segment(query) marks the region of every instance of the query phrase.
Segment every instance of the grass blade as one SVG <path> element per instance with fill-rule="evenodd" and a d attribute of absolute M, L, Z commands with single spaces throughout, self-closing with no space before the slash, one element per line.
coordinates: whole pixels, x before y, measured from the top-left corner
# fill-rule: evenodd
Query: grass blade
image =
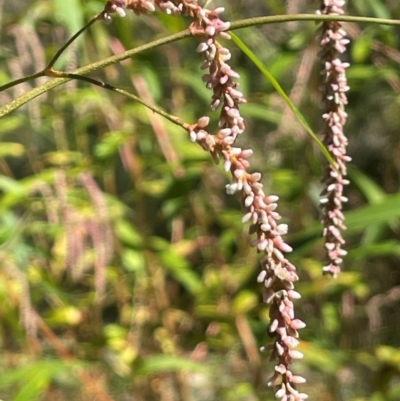
<path fill-rule="evenodd" d="M 274 88 L 282 98 L 295 115 L 297 119 L 317 144 L 326 158 L 333 167 L 334 165 L 334 161 L 328 150 L 314 132 L 309 125 L 305 118 L 293 103 L 284 91 L 283 89 L 264 64 L 247 46 L 238 36 L 231 32 L 229 32 L 235 44 L 241 49 L 268 80 Z"/>

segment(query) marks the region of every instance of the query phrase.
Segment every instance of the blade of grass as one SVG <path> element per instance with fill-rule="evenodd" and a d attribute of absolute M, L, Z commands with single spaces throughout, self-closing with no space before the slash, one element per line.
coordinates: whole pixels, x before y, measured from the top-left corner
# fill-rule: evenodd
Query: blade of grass
<path fill-rule="evenodd" d="M 295 115 L 297 119 L 313 139 L 321 150 L 324 155 L 331 165 L 334 167 L 334 163 L 333 159 L 328 150 L 323 144 L 311 128 L 305 118 L 297 108 L 286 94 L 280 85 L 270 72 L 264 64 L 247 46 L 238 36 L 231 32 L 229 32 L 235 44 L 241 49 L 268 80 L 274 88 L 282 98 Z"/>

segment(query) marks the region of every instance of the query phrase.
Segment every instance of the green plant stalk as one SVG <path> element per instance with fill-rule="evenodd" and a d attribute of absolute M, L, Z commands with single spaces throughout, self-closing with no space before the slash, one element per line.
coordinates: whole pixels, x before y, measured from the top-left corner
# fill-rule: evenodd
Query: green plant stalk
<path fill-rule="evenodd" d="M 305 129 L 310 135 L 317 144 L 320 149 L 331 165 L 335 168 L 333 159 L 330 153 L 311 128 L 308 123 L 306 119 L 287 95 L 283 89 L 264 64 L 247 46 L 239 37 L 232 33 L 230 33 L 234 42 L 249 58 L 268 80 L 274 88 L 282 98 L 295 115 L 298 120 Z"/>
<path fill-rule="evenodd" d="M 101 15 L 102 14 L 99 14 L 91 19 L 88 23 L 72 36 L 56 53 L 52 58 L 45 69 L 45 70 L 49 70 L 51 69 L 62 54 L 74 40 L 75 40 L 86 30 L 95 22 L 98 20 Z"/>
<path fill-rule="evenodd" d="M 29 75 L 25 77 L 20 78 L 10 82 L 0 87 L 0 92 L 4 91 L 19 84 L 30 81 L 34 79 L 39 78 L 45 76 L 44 70 L 33 74 Z"/>
<path fill-rule="evenodd" d="M 98 20 L 101 14 L 99 14 L 91 19 L 88 23 L 71 37 L 56 53 L 52 58 L 45 68 L 41 71 L 18 79 L 10 82 L 0 87 L 0 92 L 8 89 L 21 83 L 27 82 L 34 79 L 41 77 L 47 76 L 51 76 L 51 72 L 52 68 L 56 62 L 62 54 L 74 40 L 75 40 L 86 30 L 95 22 Z"/>
<path fill-rule="evenodd" d="M 287 22 L 296 21 L 304 21 L 325 22 L 334 21 L 376 24 L 400 26 L 400 21 L 387 19 L 365 17 L 321 15 L 315 14 L 298 14 L 294 15 L 285 15 L 258 17 L 235 21 L 231 23 L 230 30 L 234 30 L 258 25 Z M 72 72 L 75 74 L 82 75 L 127 59 L 143 51 L 153 49 L 165 44 L 174 42 L 192 36 L 188 29 L 158 40 L 157 40 L 127 51 L 123 53 L 88 65 Z M 70 78 L 62 78 L 53 80 L 35 88 L 6 105 L 0 107 L 0 119 L 6 115 L 47 91 L 71 80 Z M 9 83 L 0 88 L 0 91 L 4 90 L 18 84 L 40 76 L 45 76 L 44 71 Z"/>
<path fill-rule="evenodd" d="M 293 15 L 282 15 L 258 17 L 238 20 L 231 23 L 230 30 L 240 29 L 252 26 L 276 23 L 308 21 L 317 22 L 333 22 L 331 21 L 354 23 L 362 23 L 383 25 L 396 26 L 400 26 L 400 20 L 376 18 L 372 17 L 367 17 L 344 15 L 339 15 L 335 16 L 331 15 L 313 14 L 295 14 Z"/>
<path fill-rule="evenodd" d="M 165 118 L 171 122 L 185 129 L 189 128 L 189 124 L 185 123 L 182 119 L 176 116 L 170 114 L 165 111 L 164 110 L 145 101 L 139 97 L 131 93 L 117 87 L 115 87 L 107 83 L 102 82 L 89 77 L 72 73 L 67 73 L 63 72 L 53 71 L 53 75 L 58 75 L 63 78 L 71 80 L 81 80 L 102 88 L 118 93 L 122 95 L 140 103 L 147 108 L 151 110 L 155 113 Z"/>
<path fill-rule="evenodd" d="M 71 73 L 75 75 L 81 75 L 89 73 L 116 63 L 127 59 L 138 53 L 148 50 L 156 48 L 162 45 L 174 42 L 187 37 L 191 36 L 191 32 L 188 29 L 161 39 L 156 40 L 127 51 L 121 54 L 113 56 L 80 68 Z M 4 106 L 0 107 L 0 119 L 14 110 L 22 106 L 33 99 L 46 92 L 60 85 L 72 80 L 74 78 L 57 78 L 35 88 Z M 44 72 L 43 74 L 38 76 L 45 76 Z"/>

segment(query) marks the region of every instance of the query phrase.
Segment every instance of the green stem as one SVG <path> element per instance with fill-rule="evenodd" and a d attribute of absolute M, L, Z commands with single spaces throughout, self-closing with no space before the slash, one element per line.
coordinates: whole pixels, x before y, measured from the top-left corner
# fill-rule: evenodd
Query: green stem
<path fill-rule="evenodd" d="M 400 26 L 400 20 L 384 19 L 380 18 L 366 17 L 343 15 L 338 16 L 331 15 L 309 14 L 296 14 L 294 15 L 284 15 L 268 16 L 251 18 L 235 21 L 231 23 L 230 30 L 240 29 L 252 26 L 276 23 L 299 21 L 328 22 L 336 21 L 338 22 L 363 23 L 385 25 Z"/>
<path fill-rule="evenodd" d="M 46 72 L 51 69 L 62 54 L 69 45 L 75 40 L 87 29 L 95 22 L 98 20 L 101 14 L 99 14 L 91 19 L 88 23 L 70 38 L 57 52 L 52 58 L 43 71 L 38 72 L 18 79 L 10 82 L 0 87 L 0 92 L 4 91 L 12 87 L 25 82 L 41 77 L 48 75 Z"/>
<path fill-rule="evenodd" d="M 330 21 L 376 24 L 400 26 L 400 21 L 387 19 L 365 17 L 343 16 L 338 16 L 311 14 L 298 14 L 296 15 L 285 15 L 258 17 L 235 21 L 231 23 L 230 30 L 234 30 L 257 25 L 297 21 L 331 22 Z M 73 72 L 75 74 L 84 74 L 111 65 L 129 58 L 138 53 L 158 47 L 165 44 L 175 42 L 191 35 L 188 29 L 178 33 L 149 43 L 130 50 L 123 53 L 97 62 L 81 68 Z M 32 90 L 2 107 L 0 107 L 0 118 L 1 118 L 40 95 L 70 80 L 70 78 L 62 78 L 53 80 Z M 18 83 L 31 79 L 37 75 L 32 76 L 20 79 Z M 8 88 L 14 85 L 16 80 L 5 85 Z"/>
<path fill-rule="evenodd" d="M 72 73 L 61 72 L 57 71 L 53 71 L 54 76 L 58 76 L 61 78 L 74 79 L 84 81 L 99 87 L 118 93 L 133 100 L 140 103 L 144 106 L 175 124 L 185 129 L 187 129 L 189 125 L 180 118 L 176 116 L 172 115 L 168 113 L 162 109 L 155 106 L 145 101 L 139 97 L 131 93 L 117 87 L 115 87 L 107 83 L 100 81 L 94 79 L 86 76 Z"/>
<path fill-rule="evenodd" d="M 45 69 L 45 70 L 49 70 L 51 69 L 62 54 L 74 40 L 75 40 L 87 29 L 95 22 L 99 19 L 100 14 L 94 17 L 83 27 L 70 38 L 57 52 L 52 58 Z"/>
<path fill-rule="evenodd" d="M 189 30 L 185 30 L 173 35 L 147 43 L 138 47 L 125 52 L 119 55 L 113 56 L 86 66 L 73 71 L 73 74 L 82 75 L 111 65 L 129 58 L 138 53 L 158 47 L 165 44 L 171 43 L 190 36 Z M 50 90 L 71 80 L 71 78 L 57 78 L 35 88 L 23 95 L 0 108 L 0 119 L 6 115 L 42 94 Z"/>
<path fill-rule="evenodd" d="M 10 82 L 2 86 L 0 86 L 0 92 L 1 92 L 19 84 L 35 79 L 41 77 L 45 76 L 45 72 L 41 71 L 18 79 Z"/>

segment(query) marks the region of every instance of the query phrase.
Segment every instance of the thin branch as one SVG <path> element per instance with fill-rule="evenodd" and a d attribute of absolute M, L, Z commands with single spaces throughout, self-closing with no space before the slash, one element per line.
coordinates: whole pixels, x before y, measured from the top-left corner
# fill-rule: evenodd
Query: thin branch
<path fill-rule="evenodd" d="M 62 54 L 74 40 L 75 40 L 86 30 L 95 22 L 98 20 L 101 15 L 101 14 L 94 16 L 84 27 L 83 27 L 70 38 L 56 53 L 52 58 L 46 67 L 45 70 L 49 70 L 51 69 Z"/>
<path fill-rule="evenodd" d="M 326 22 L 333 22 L 331 21 L 354 23 L 363 23 L 383 25 L 400 26 L 400 20 L 356 16 L 342 15 L 331 15 L 309 14 L 295 14 L 293 15 L 282 15 L 258 17 L 239 20 L 232 22 L 229 30 L 233 30 L 240 29 L 252 26 L 276 23 L 299 21 Z"/>
<path fill-rule="evenodd" d="M 400 21 L 387 19 L 365 17 L 345 16 L 338 16 L 311 14 L 298 14 L 294 15 L 287 15 L 269 16 L 245 19 L 236 21 L 231 23 L 230 30 L 234 30 L 252 26 L 267 24 L 297 21 L 306 21 L 323 22 L 336 21 L 387 25 L 400 26 Z M 113 56 L 78 69 L 72 73 L 80 75 L 88 73 L 108 66 L 127 59 L 134 55 L 147 50 L 154 49 L 162 45 L 174 42 L 191 36 L 191 32 L 187 29 L 176 34 L 157 40 L 127 51 L 119 55 Z M 0 108 L 0 119 L 14 110 L 47 91 L 71 80 L 70 78 L 61 78 L 46 83 L 32 90 Z M 9 88 L 18 83 L 24 82 L 37 76 L 35 75 L 11 82 L 0 88 L 1 92 L 4 87 Z M 38 75 L 41 76 L 48 74 Z"/>
<path fill-rule="evenodd" d="M 84 81 L 99 87 L 118 93 L 124 96 L 136 101 L 140 103 L 144 106 L 175 124 L 185 129 L 189 128 L 189 124 L 185 123 L 182 119 L 176 116 L 172 115 L 168 113 L 162 109 L 155 106 L 145 101 L 139 97 L 131 93 L 117 87 L 115 87 L 107 83 L 100 81 L 94 79 L 86 76 L 72 73 L 61 72 L 52 70 L 52 75 L 61 78 L 74 79 Z"/>
<path fill-rule="evenodd" d="M 39 72 L 35 73 L 15 80 L 8 83 L 2 86 L 0 86 L 0 92 L 4 91 L 12 87 L 22 83 L 27 82 L 31 80 L 45 76 L 44 70 Z"/>
<path fill-rule="evenodd" d="M 191 35 L 188 29 L 180 32 L 142 45 L 118 55 L 107 58 L 80 68 L 72 72 L 73 74 L 82 75 L 108 66 L 127 59 L 138 53 L 148 50 L 156 48 L 162 45 L 174 42 L 190 36 Z M 35 88 L 0 108 L 0 119 L 16 109 L 22 106 L 42 94 L 50 90 L 71 80 L 71 78 L 57 78 Z"/>
<path fill-rule="evenodd" d="M 101 14 L 94 17 L 82 28 L 69 39 L 56 53 L 52 58 L 45 68 L 41 71 L 35 73 L 15 80 L 8 83 L 0 87 L 0 92 L 4 91 L 10 88 L 20 84 L 40 77 L 49 76 L 47 71 L 51 70 L 54 65 L 59 58 L 62 54 L 74 40 L 75 40 L 86 30 L 95 22 L 98 20 Z"/>

